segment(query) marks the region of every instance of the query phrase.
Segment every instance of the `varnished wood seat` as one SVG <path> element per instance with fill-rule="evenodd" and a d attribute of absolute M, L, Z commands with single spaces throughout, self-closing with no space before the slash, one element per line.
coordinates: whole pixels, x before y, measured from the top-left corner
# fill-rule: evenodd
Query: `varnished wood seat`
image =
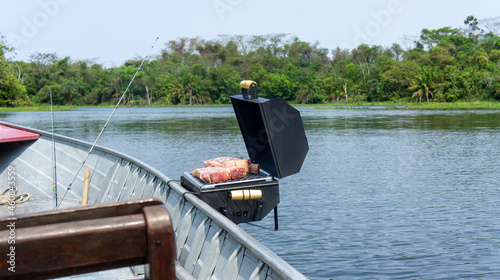
<path fill-rule="evenodd" d="M 146 272 L 150 279 L 175 279 L 175 270 L 174 266 L 175 254 L 174 234 L 169 213 L 160 199 L 146 198 L 118 202 L 63 209 L 56 211 L 48 211 L 10 217 L 1 217 L 0 222 L 0 279 L 42 279 L 60 277 L 142 264 L 150 264 Z M 9 262 L 14 251 L 14 263 Z M 14 269 L 8 270 L 14 265 Z"/>

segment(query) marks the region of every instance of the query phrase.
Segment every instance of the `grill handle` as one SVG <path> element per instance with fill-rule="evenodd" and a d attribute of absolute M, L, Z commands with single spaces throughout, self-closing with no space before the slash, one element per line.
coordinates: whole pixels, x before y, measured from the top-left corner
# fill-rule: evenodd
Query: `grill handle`
<path fill-rule="evenodd" d="M 240 86 L 242 90 L 242 94 L 244 99 L 257 99 L 258 97 L 257 86 L 256 82 L 249 80 L 245 80 L 240 83 Z"/>

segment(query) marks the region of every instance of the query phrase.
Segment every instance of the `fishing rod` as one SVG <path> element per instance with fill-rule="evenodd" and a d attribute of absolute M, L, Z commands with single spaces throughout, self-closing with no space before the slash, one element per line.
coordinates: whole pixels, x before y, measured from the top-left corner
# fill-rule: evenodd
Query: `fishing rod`
<path fill-rule="evenodd" d="M 63 201 L 67 194 L 71 188 L 78 175 L 86 162 L 97 143 L 104 131 L 111 119 L 121 102 L 129 88 L 133 82 L 138 73 L 141 69 L 145 61 L 149 56 L 156 43 L 159 38 L 157 36 L 153 44 L 139 66 L 137 70 L 130 81 L 117 103 L 114 109 L 106 122 L 97 137 L 79 168 L 74 177 L 70 183 L 59 203 L 56 208 L 56 210 L 57 210 Z"/>
<path fill-rule="evenodd" d="M 53 195 L 55 202 L 55 206 L 57 210 L 58 205 L 57 198 L 57 181 L 56 152 L 55 140 L 54 133 L 55 135 L 54 128 L 54 122 L 53 105 L 52 92 L 50 89 L 50 96 L 51 114 L 52 134 L 53 155 L 53 187 L 52 185 L 53 191 Z"/>

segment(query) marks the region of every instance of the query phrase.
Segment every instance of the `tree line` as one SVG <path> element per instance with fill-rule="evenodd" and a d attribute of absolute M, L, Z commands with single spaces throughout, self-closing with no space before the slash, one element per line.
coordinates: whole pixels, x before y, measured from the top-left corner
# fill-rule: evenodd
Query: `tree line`
<path fill-rule="evenodd" d="M 362 44 L 351 50 L 339 48 L 332 50 L 321 47 L 319 43 L 306 42 L 288 34 L 220 36 L 216 39 L 182 38 L 168 42 L 155 58 L 146 61 L 124 99 L 127 105 L 210 104 L 228 104 L 230 95 L 240 92 L 239 86 L 240 80 L 249 79 L 257 82 L 260 96 L 268 98 L 280 97 L 288 101 L 300 103 L 350 102 L 364 101 L 443 102 L 483 100 L 500 100 L 500 18 L 490 19 L 481 24 L 473 15 L 464 20 L 464 28 L 445 27 L 433 30 L 424 29 L 414 38 L 407 37 L 405 49 L 398 42 L 389 47 Z M 3 37 L 0 41 L 0 106 L 18 106 L 47 103 L 52 91 L 54 105 L 92 105 L 116 103 L 124 91 L 143 58 L 130 59 L 120 66 L 107 68 L 91 61 L 74 61 L 69 57 L 59 58 L 56 53 L 37 53 L 30 56 L 30 61 L 16 61 L 5 58 L 5 53 L 13 51 Z"/>

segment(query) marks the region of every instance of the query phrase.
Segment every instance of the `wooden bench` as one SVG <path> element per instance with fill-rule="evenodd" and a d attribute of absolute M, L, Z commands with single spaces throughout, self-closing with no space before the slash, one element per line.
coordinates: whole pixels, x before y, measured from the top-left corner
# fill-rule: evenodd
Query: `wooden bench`
<path fill-rule="evenodd" d="M 148 279 L 175 279 L 175 251 L 174 234 L 169 213 L 160 199 L 145 198 L 118 202 L 63 209 L 56 211 L 33 213 L 11 217 L 1 217 L 0 222 L 0 279 L 42 279 L 60 277 L 149 263 L 149 269 L 145 269 Z"/>

